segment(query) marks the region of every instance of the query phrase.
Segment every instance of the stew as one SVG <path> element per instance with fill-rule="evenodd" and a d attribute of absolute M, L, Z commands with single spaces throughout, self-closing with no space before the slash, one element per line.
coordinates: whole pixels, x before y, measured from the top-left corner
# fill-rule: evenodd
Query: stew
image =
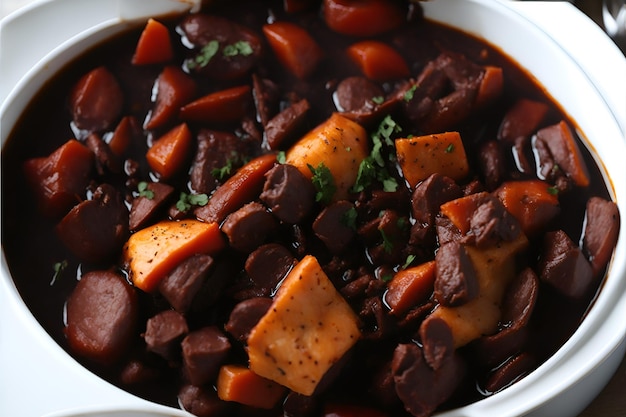
<path fill-rule="evenodd" d="M 620 218 L 598 165 L 579 137 L 576 125 L 523 68 L 486 42 L 424 18 L 418 2 L 388 0 L 289 0 L 281 1 L 214 1 L 197 13 L 153 18 L 83 54 L 65 67 L 36 96 L 12 132 L 2 152 L 3 247 L 14 281 L 30 310 L 55 341 L 90 370 L 131 393 L 202 416 L 423 416 L 476 401 L 507 388 L 549 358 L 576 329 L 600 287 L 617 238 Z"/>

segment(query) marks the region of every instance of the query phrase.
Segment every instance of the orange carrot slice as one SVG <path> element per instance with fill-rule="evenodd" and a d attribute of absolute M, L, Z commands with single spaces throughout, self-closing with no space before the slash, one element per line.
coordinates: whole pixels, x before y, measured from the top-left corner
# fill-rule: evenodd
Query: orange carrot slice
<path fill-rule="evenodd" d="M 224 401 L 231 401 L 262 409 L 270 409 L 274 407 L 286 392 L 286 388 L 272 381 L 258 375 L 246 367 L 239 365 L 225 365 L 220 368 L 217 383 L 217 391 L 218 397 Z"/>
<path fill-rule="evenodd" d="M 141 34 L 137 44 L 136 49 L 131 61 L 135 65 L 142 65 L 160 63 L 166 62 L 172 59 L 173 55 L 173 49 L 168 28 L 163 24 L 151 18 L 147 22 L 147 23 Z"/>
<path fill-rule="evenodd" d="M 366 77 L 375 81 L 386 81 L 395 79 L 408 77 L 410 73 L 408 66 L 404 58 L 394 49 L 390 46 L 382 42 L 373 40 L 366 40 L 354 44 L 347 48 L 347 55 L 354 61 Z"/>
<path fill-rule="evenodd" d="M 278 59 L 284 67 L 297 77 L 301 79 L 307 78 L 316 68 L 323 56 L 322 50 L 317 43 L 306 30 L 295 24 L 288 22 L 277 22 L 263 26 L 263 31 L 271 47 Z"/>
<path fill-rule="evenodd" d="M 192 142 L 192 136 L 188 126 L 184 123 L 174 128 L 157 140 L 147 152 L 146 157 L 147 161 L 150 166 L 160 177 L 165 179 L 170 178 L 178 172 L 182 168 L 188 157 L 191 150 Z"/>
<path fill-rule="evenodd" d="M 228 123 L 240 120 L 245 114 L 252 101 L 251 88 L 248 84 L 219 91 L 209 94 L 182 107 L 180 111 L 180 116 L 182 120 L 212 123 Z"/>

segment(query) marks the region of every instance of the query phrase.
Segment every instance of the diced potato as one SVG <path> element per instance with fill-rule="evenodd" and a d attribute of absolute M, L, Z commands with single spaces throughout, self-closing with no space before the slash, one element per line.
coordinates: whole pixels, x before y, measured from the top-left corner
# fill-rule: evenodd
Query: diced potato
<path fill-rule="evenodd" d="M 272 306 L 252 330 L 248 338 L 248 351 L 250 368 L 259 375 L 274 381 L 304 395 L 311 395 L 326 372 L 336 362 L 356 343 L 360 336 L 357 316 L 342 296 L 337 291 L 322 269 L 315 257 L 308 255 L 297 264 L 285 279 L 275 297 Z"/>
<path fill-rule="evenodd" d="M 527 247 L 528 241 L 524 234 L 520 234 L 518 238 L 512 241 L 504 242 L 497 246 L 482 250 L 470 245 L 464 246 L 474 266 L 479 286 L 479 293 L 478 297 L 467 303 L 457 307 L 439 306 L 431 315 L 441 318 L 448 324 L 452 331 L 455 347 L 460 347 L 484 335 L 494 334 L 501 316 L 500 306 L 506 288 L 516 274 L 515 265 L 515 256 Z"/>
<path fill-rule="evenodd" d="M 456 180 L 462 180 L 469 172 L 469 166 L 461 137 L 458 132 L 446 132 L 444 133 L 397 139 L 395 142 L 397 158 L 405 178 L 412 188 L 432 174 L 438 173 Z"/>
<path fill-rule="evenodd" d="M 330 170 L 337 189 L 333 200 L 346 199 L 349 189 L 355 184 L 360 164 L 369 154 L 368 136 L 364 128 L 355 122 L 335 112 L 329 119 L 305 135 L 287 152 L 285 162 L 295 166 L 308 178 L 312 178 L 312 173 L 309 167 L 317 168 L 321 162 Z"/>

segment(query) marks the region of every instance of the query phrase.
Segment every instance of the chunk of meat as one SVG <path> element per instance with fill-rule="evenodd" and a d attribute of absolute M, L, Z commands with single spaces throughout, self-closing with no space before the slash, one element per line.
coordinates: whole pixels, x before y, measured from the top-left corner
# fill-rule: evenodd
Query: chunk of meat
<path fill-rule="evenodd" d="M 65 333 L 71 350 L 81 357 L 105 364 L 111 364 L 121 359 L 134 339 L 137 322 L 138 304 L 136 293 L 123 277 L 109 271 L 91 271 L 83 275 L 72 292 L 67 303 L 67 323 L 65 329 Z"/>
<path fill-rule="evenodd" d="M 124 96 L 121 88 L 115 76 L 103 65 L 92 70 L 79 79 L 71 91 L 69 101 L 73 121 L 79 129 L 86 130 L 91 132 L 104 130 L 111 127 L 115 123 L 121 114 L 124 103 Z"/>
<path fill-rule="evenodd" d="M 270 119 L 265 126 L 265 139 L 267 144 L 270 149 L 279 149 L 289 144 L 298 135 L 306 120 L 306 116 L 310 108 L 309 100 L 303 99 L 291 105 Z"/>
<path fill-rule="evenodd" d="M 97 263 L 106 261 L 120 252 L 129 234 L 128 223 L 129 214 L 121 195 L 113 186 L 104 183 L 94 191 L 92 199 L 84 201 L 73 208 L 58 224 L 56 228 L 57 233 L 63 243 L 82 261 Z"/>
<path fill-rule="evenodd" d="M 474 267 L 470 258 L 463 245 L 456 241 L 452 241 L 440 247 L 435 257 L 436 267 L 436 276 L 434 286 L 434 291 L 435 297 L 441 304 L 449 306 L 456 306 L 464 304 L 477 297 L 479 288 Z"/>
<path fill-rule="evenodd" d="M 506 362 L 496 369 L 485 384 L 485 388 L 488 392 L 493 393 L 500 391 L 523 377 L 536 368 L 536 361 L 534 357 L 527 353 L 522 353 L 522 354 L 509 358 Z"/>
<path fill-rule="evenodd" d="M 231 346 L 227 337 L 215 326 L 208 326 L 190 333 L 182 340 L 183 364 L 185 375 L 193 385 L 202 385 L 211 381 L 214 381 L 217 376 L 220 367 L 230 351 Z"/>
<path fill-rule="evenodd" d="M 286 247 L 276 243 L 270 243 L 261 246 L 253 251 L 247 258 L 244 267 L 246 272 L 251 280 L 254 287 L 254 294 L 261 296 L 270 296 L 275 292 L 281 282 L 298 261 L 296 259 Z"/>
<path fill-rule="evenodd" d="M 243 252 L 250 252 L 265 242 L 268 237 L 276 227 L 276 222 L 274 218 L 263 205 L 257 202 L 251 202 L 229 215 L 221 226 L 221 231 L 227 235 L 231 247 Z"/>
<path fill-rule="evenodd" d="M 470 219 L 470 230 L 474 238 L 476 246 L 481 248 L 493 246 L 503 241 L 513 241 L 521 232 L 520 225 L 516 218 L 509 213 L 498 199 L 492 196 L 487 196 L 478 206 L 474 211 Z"/>
<path fill-rule="evenodd" d="M 159 291 L 174 309 L 179 312 L 184 313 L 188 311 L 192 304 L 194 298 L 200 290 L 208 275 L 213 270 L 214 261 L 211 256 L 203 254 L 195 254 L 182 262 L 161 280 L 158 287 Z"/>
<path fill-rule="evenodd" d="M 402 401 L 405 409 L 415 417 L 425 417 L 431 415 L 438 406 L 447 400 L 451 396 L 458 385 L 463 379 L 466 372 L 466 366 L 457 354 L 449 355 L 437 370 L 432 369 L 427 363 L 420 348 L 414 344 L 399 344 L 394 351 L 391 367 L 397 394 Z"/>
<path fill-rule="evenodd" d="M 147 321 L 146 330 L 143 335 L 148 350 L 157 354 L 168 360 L 172 360 L 176 359 L 180 348 L 180 343 L 189 330 L 185 319 L 183 315 L 173 310 L 165 310 L 152 317 Z"/>
<path fill-rule="evenodd" d="M 309 178 L 305 177 L 295 166 L 288 164 L 281 164 L 276 166 L 266 173 L 266 180 L 260 198 L 271 210 L 274 215 L 280 220 L 286 223 L 293 224 L 298 223 L 303 219 L 310 214 L 314 203 L 315 194 L 315 190 Z"/>
<path fill-rule="evenodd" d="M 313 224 L 313 230 L 316 236 L 323 241 L 329 250 L 333 253 L 339 253 L 344 250 L 356 234 L 354 228 L 350 227 L 349 216 L 350 211 L 354 209 L 354 205 L 350 202 L 346 200 L 340 200 L 324 208 L 316 218 Z"/>
<path fill-rule="evenodd" d="M 422 344 L 422 351 L 424 358 L 429 366 L 436 371 L 441 368 L 446 360 L 454 355 L 454 342 L 451 330 L 446 322 L 440 318 L 429 316 L 424 321 L 419 330 L 419 333 Z"/>
<path fill-rule="evenodd" d="M 272 80 L 262 77 L 255 73 L 252 77 L 253 84 L 253 88 L 252 92 L 258 118 L 260 121 L 262 126 L 265 127 L 271 118 L 278 113 L 280 94 L 279 88 Z"/>
<path fill-rule="evenodd" d="M 222 17 L 200 13 L 193 13 L 184 18 L 180 25 L 181 30 L 189 42 L 196 47 L 196 56 L 185 61 L 191 71 L 200 73 L 210 78 L 218 80 L 231 80 L 239 78 L 250 72 L 259 60 L 262 50 L 261 38 L 249 28 Z"/>
<path fill-rule="evenodd" d="M 230 408 L 230 404 L 218 398 L 214 388 L 205 386 L 185 385 L 179 390 L 178 399 L 182 408 L 186 411 L 197 417 L 213 417 L 227 414 Z"/>
<path fill-rule="evenodd" d="M 620 214 L 615 203 L 599 197 L 593 197 L 588 200 L 586 208 L 586 218 L 583 242 L 583 247 L 590 261 L 593 270 L 594 276 L 598 276 L 606 266 L 611 256 L 616 245 L 620 228 Z"/>
<path fill-rule="evenodd" d="M 441 204 L 462 197 L 462 190 L 453 179 L 442 175 L 438 173 L 434 173 L 417 185 L 412 194 L 411 202 L 412 214 L 417 222 L 430 226 L 434 225 L 435 216 L 439 213 Z"/>
<path fill-rule="evenodd" d="M 109 173 L 118 174 L 122 172 L 122 162 L 98 133 L 90 133 L 87 137 L 85 143 L 88 148 L 92 151 L 95 157 L 96 165 L 96 170 L 99 175 L 103 175 Z"/>
<path fill-rule="evenodd" d="M 552 232 L 548 232 L 544 237 L 543 244 L 543 248 L 538 267 L 539 275 L 540 279 L 552 286 L 561 293 L 569 297 L 576 298 L 583 296 L 588 289 L 593 279 L 593 273 L 591 265 L 584 255 L 579 247 L 575 245 L 569 236 L 563 230 L 559 230 Z"/>
<path fill-rule="evenodd" d="M 237 169 L 242 164 L 241 157 L 245 150 L 244 143 L 236 136 L 233 133 L 203 129 L 198 133 L 197 140 L 197 148 L 190 174 L 190 182 L 192 189 L 199 193 L 209 194 L 214 191 L 218 184 Z"/>
<path fill-rule="evenodd" d="M 524 98 L 516 101 L 513 105 L 505 114 L 499 128 L 498 135 L 498 139 L 511 143 L 521 137 L 529 137 L 539 128 L 547 113 L 550 108 L 544 103 Z"/>
<path fill-rule="evenodd" d="M 272 299 L 267 297 L 253 297 L 238 303 L 233 309 L 230 314 L 229 319 L 224 328 L 229 333 L 236 339 L 243 343 L 245 343 L 251 330 L 268 311 L 272 303 Z"/>
<path fill-rule="evenodd" d="M 478 154 L 479 164 L 487 190 L 494 190 L 497 186 L 501 184 L 507 174 L 507 169 L 503 147 L 496 140 L 490 140 L 482 145 Z"/>
<path fill-rule="evenodd" d="M 151 182 L 146 185 L 146 189 L 132 200 L 129 218 L 129 229 L 132 231 L 138 230 L 148 225 L 151 220 L 155 218 L 156 213 L 165 205 L 174 192 L 174 188 L 164 183 L 159 183 Z"/>

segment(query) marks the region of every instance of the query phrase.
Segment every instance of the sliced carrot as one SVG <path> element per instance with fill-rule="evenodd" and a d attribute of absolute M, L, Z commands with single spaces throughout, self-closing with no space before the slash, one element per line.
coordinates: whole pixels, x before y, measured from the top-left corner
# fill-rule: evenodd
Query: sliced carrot
<path fill-rule="evenodd" d="M 537 132 L 537 140 L 542 141 L 547 145 L 554 160 L 558 165 L 577 186 L 584 187 L 589 185 L 589 177 L 586 165 L 580 149 L 571 130 L 564 120 L 554 125 L 542 129 Z"/>
<path fill-rule="evenodd" d="M 239 365 L 225 365 L 220 368 L 217 381 L 217 394 L 220 399 L 224 401 L 231 401 L 257 408 L 266 409 L 272 409 L 286 393 L 286 388 L 272 381 L 258 375 L 246 367 Z"/>
<path fill-rule="evenodd" d="M 369 152 L 368 146 L 367 133 L 362 126 L 338 113 L 334 113 L 331 117 L 306 134 L 295 144 L 289 150 L 286 155 L 286 163 L 296 166 L 302 174 L 309 178 L 313 177 L 310 167 L 317 168 L 321 162 L 327 167 L 333 178 L 336 189 L 334 200 L 346 198 L 349 190 L 355 183 L 361 162 L 366 158 Z"/>
<path fill-rule="evenodd" d="M 395 49 L 383 42 L 372 40 L 366 40 L 354 44 L 347 48 L 347 55 L 355 62 L 365 76 L 370 79 L 376 81 L 386 81 L 395 79 L 408 77 L 410 73 L 408 66 L 404 58 Z"/>
<path fill-rule="evenodd" d="M 135 286 L 147 292 L 152 292 L 166 275 L 181 262 L 195 254 L 206 254 L 213 255 L 217 253 L 226 245 L 217 223 L 206 223 L 190 219 L 180 221 L 163 221 L 133 233 L 123 248 L 123 259 L 129 270 L 130 278 Z"/>
<path fill-rule="evenodd" d="M 173 49 L 168 28 L 162 23 L 150 18 L 147 22 L 141 34 L 131 61 L 135 65 L 142 65 L 159 63 L 163 63 L 172 59 L 173 55 Z"/>
<path fill-rule="evenodd" d="M 397 158 L 405 178 L 412 188 L 432 174 L 437 173 L 447 176 L 455 180 L 462 180 L 469 173 L 469 165 L 461 137 L 458 132 L 447 132 L 442 133 L 395 140 Z"/>
<path fill-rule="evenodd" d="M 196 209 L 195 214 L 198 219 L 208 222 L 216 222 L 221 223 L 228 215 L 241 207 L 246 203 L 257 197 L 261 193 L 265 179 L 265 174 L 276 162 L 276 154 L 267 154 L 256 158 L 249 162 L 240 169 L 214 192 L 206 205 Z"/>
<path fill-rule="evenodd" d="M 502 94 L 504 81 L 502 68 L 493 66 L 486 66 L 483 73 L 476 97 L 476 106 L 482 107 L 493 101 Z"/>
<path fill-rule="evenodd" d="M 91 150 L 74 139 L 70 139 L 47 157 L 29 159 L 24 164 L 25 175 L 34 191 L 40 209 L 43 214 L 54 218 L 64 215 L 84 197 L 86 189 L 90 181 L 90 174 L 94 164 L 94 156 Z"/>
<path fill-rule="evenodd" d="M 447 217 L 460 231 L 463 234 L 467 233 L 470 228 L 470 220 L 474 212 L 478 207 L 481 201 L 487 196 L 486 192 L 467 195 L 463 197 L 446 202 L 440 208 L 441 213 Z"/>
<path fill-rule="evenodd" d="M 426 300 L 433 291 L 435 278 L 435 261 L 430 261 L 420 265 L 402 270 L 396 273 L 388 284 L 388 290 L 385 296 L 385 300 L 391 308 L 391 314 L 400 315 L 406 312 L 418 303 Z"/>
<path fill-rule="evenodd" d="M 169 131 L 157 140 L 147 152 L 146 157 L 148 163 L 153 170 L 163 179 L 171 178 L 182 169 L 189 156 L 192 145 L 192 136 L 190 131 L 186 124 L 182 123 Z"/>
<path fill-rule="evenodd" d="M 176 119 L 181 107 L 189 102 L 195 96 L 197 87 L 195 81 L 178 67 L 170 66 L 166 66 L 157 79 L 157 92 L 155 105 L 145 125 L 146 129 L 155 129 L 160 128 Z"/>
<path fill-rule="evenodd" d="M 527 236 L 531 236 L 542 229 L 560 213 L 560 209 L 558 195 L 554 188 L 544 181 L 538 180 L 528 180 L 526 181 L 511 181 L 503 183 L 494 193 L 502 202 L 505 207 L 519 222 L 523 231 Z"/>
<path fill-rule="evenodd" d="M 519 138 L 529 137 L 537 130 L 544 119 L 549 109 L 548 105 L 544 103 L 523 98 L 518 100 L 505 114 L 499 128 L 498 135 L 498 139 L 507 141 L 512 143 Z"/>
<path fill-rule="evenodd" d="M 404 21 L 405 14 L 396 2 L 385 0 L 362 0 L 358 1 L 348 0 L 325 0 L 323 7 L 324 18 L 328 27 L 334 31 L 346 35 L 362 37 L 370 37 L 384 33 L 400 26 Z"/>
<path fill-rule="evenodd" d="M 244 116 L 252 101 L 251 88 L 248 84 L 211 93 L 184 106 L 180 110 L 180 118 L 187 121 L 193 121 L 211 123 L 228 123 L 238 121 Z"/>
<path fill-rule="evenodd" d="M 263 26 L 263 31 L 269 43 L 277 58 L 286 69 L 300 79 L 304 79 L 313 73 L 323 56 L 323 52 L 317 43 L 306 30 L 295 24 L 288 22 L 274 22 L 274 23 Z"/>

